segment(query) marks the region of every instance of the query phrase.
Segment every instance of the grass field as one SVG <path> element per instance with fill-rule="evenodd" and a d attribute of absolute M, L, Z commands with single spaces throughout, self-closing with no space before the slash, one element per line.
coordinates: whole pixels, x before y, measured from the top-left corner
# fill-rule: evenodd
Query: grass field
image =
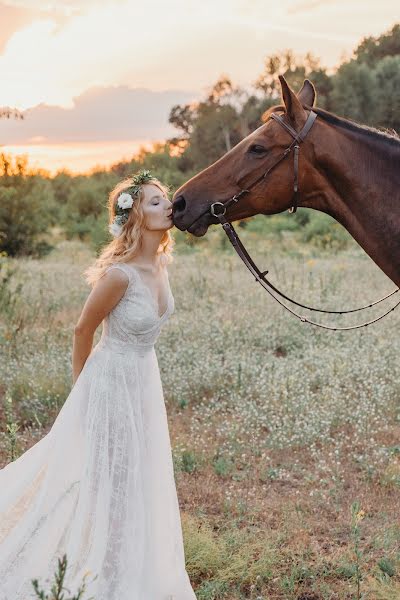
<path fill-rule="evenodd" d="M 184 536 L 187 567 L 198 600 L 347 599 L 400 600 L 400 343 L 399 338 L 400 308 L 378 324 L 352 332 L 332 332 L 314 328 L 290 316 L 265 293 L 224 240 L 222 231 L 213 230 L 191 246 L 179 244 L 169 271 L 176 311 L 165 325 L 156 346 L 167 408 Z M 82 242 L 60 241 L 54 251 L 43 259 L 3 259 L 3 270 L 16 270 L 1 295 L 0 406 L 0 461 L 2 466 L 40 439 L 50 428 L 72 385 L 71 360 L 73 329 L 89 290 L 80 275 L 94 256 Z M 353 307 L 381 297 L 395 287 L 355 243 L 333 255 L 296 242 L 290 234 L 264 239 L 245 230 L 242 237 L 260 268 L 269 270 L 270 279 L 295 298 L 325 307 Z M 335 320 L 340 324 L 350 324 L 380 314 L 382 307 L 372 311 Z"/>

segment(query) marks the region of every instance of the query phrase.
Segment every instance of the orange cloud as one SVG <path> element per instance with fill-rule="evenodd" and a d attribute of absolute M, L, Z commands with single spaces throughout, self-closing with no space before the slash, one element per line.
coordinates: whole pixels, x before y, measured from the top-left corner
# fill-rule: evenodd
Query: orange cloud
<path fill-rule="evenodd" d="M 156 92 L 141 88 L 135 89 L 124 86 L 115 86 L 111 87 L 93 87 L 74 99 L 74 104 L 72 109 L 42 104 L 24 111 L 24 120 L 4 119 L 0 120 L 0 142 L 6 145 L 49 144 L 58 144 L 74 142 L 98 142 L 139 139 L 156 140 L 176 135 L 176 130 L 168 121 L 169 112 L 173 105 L 189 102 L 195 99 L 196 94 L 188 91 L 172 90 Z"/>

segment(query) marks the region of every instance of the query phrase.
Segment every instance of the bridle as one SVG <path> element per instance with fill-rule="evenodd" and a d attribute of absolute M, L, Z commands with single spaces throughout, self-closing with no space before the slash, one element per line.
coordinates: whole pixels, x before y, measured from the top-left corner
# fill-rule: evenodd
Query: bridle
<path fill-rule="evenodd" d="M 225 217 L 226 209 L 233 204 L 238 202 L 241 197 L 250 192 L 252 188 L 266 178 L 293 150 L 294 164 L 293 196 L 289 212 L 293 213 L 297 211 L 299 193 L 299 164 L 300 144 L 305 140 L 317 117 L 316 113 L 310 110 L 306 122 L 299 133 L 284 121 L 280 115 L 272 112 L 271 117 L 294 137 L 291 143 L 265 172 L 248 186 L 226 201 L 219 201 L 215 202 L 198 216 L 192 224 L 205 214 L 209 212 L 218 219 L 237 253 L 255 278 L 274 299 L 289 312 L 302 321 L 318 327 L 335 331 L 352 330 L 367 326 L 380 320 L 394 310 L 399 305 L 400 301 L 387 311 L 374 319 L 357 325 L 345 327 L 335 327 L 316 322 L 303 315 L 297 313 L 278 298 L 275 294 L 295 305 L 314 312 L 333 314 L 347 314 L 364 310 L 376 305 L 399 292 L 399 287 L 377 301 L 355 309 L 339 311 L 315 308 L 293 300 L 275 287 L 265 276 L 269 271 L 261 272 L 250 256 L 242 243 L 233 226 Z"/>

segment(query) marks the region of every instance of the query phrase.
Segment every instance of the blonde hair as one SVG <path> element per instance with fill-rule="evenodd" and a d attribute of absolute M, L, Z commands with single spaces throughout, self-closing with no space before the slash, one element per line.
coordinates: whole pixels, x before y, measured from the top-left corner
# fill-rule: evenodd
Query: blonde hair
<path fill-rule="evenodd" d="M 87 283 L 92 286 L 102 277 L 108 266 L 114 263 L 130 262 L 138 253 L 140 249 L 143 232 L 145 218 L 143 212 L 142 205 L 144 198 L 144 183 L 140 189 L 138 196 L 134 196 L 134 201 L 129 213 L 128 221 L 123 225 L 121 234 L 106 245 L 101 251 L 95 262 L 86 269 L 83 274 Z M 132 178 L 126 178 L 117 184 L 109 194 L 108 202 L 109 224 L 114 220 L 116 203 L 119 195 L 132 186 L 134 182 Z M 166 264 L 173 261 L 172 250 L 175 242 L 169 230 L 166 230 L 161 240 L 157 253 L 160 257 L 161 263 Z M 164 193 L 168 196 L 169 190 L 168 186 L 163 184 L 156 178 L 152 178 L 148 183 L 156 186 Z"/>

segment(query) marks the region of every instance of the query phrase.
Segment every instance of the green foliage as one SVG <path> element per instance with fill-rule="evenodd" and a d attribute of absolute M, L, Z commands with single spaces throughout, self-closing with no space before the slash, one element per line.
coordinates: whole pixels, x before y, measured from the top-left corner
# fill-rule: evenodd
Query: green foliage
<path fill-rule="evenodd" d="M 375 67 L 381 60 L 388 56 L 400 56 L 400 24 L 395 24 L 389 31 L 377 37 L 369 36 L 371 37 L 364 38 L 354 52 L 357 62 L 366 64 L 371 67 Z"/>
<path fill-rule="evenodd" d="M 4 344 L 8 342 L 10 355 L 15 350 L 19 335 L 23 332 L 24 326 L 24 320 L 21 311 L 21 305 L 23 301 L 21 296 L 21 292 L 23 285 L 21 282 L 16 281 L 18 274 L 18 267 L 3 251 L 0 255 L 0 342 Z"/>
<path fill-rule="evenodd" d="M 156 143 L 151 150 L 143 148 L 129 161 L 116 163 L 108 170 L 99 169 L 88 175 L 73 176 L 61 170 L 53 179 L 42 173 L 29 173 L 25 156 L 17 157 L 14 162 L 4 154 L 0 154 L 0 250 L 11 256 L 28 255 L 41 257 L 53 250 L 51 226 L 57 226 L 58 235 L 87 241 L 96 252 L 109 241 L 107 205 L 108 195 L 117 182 L 140 169 L 148 170 L 169 187 L 170 195 L 199 171 L 216 161 L 262 123 L 261 116 L 270 106 L 281 102 L 278 75 L 283 74 L 293 89 L 298 90 L 307 76 L 317 88 L 317 105 L 343 116 L 371 126 L 400 130 L 400 25 L 396 24 L 391 30 L 378 37 L 365 38 L 355 50 L 353 59 L 342 64 L 335 74 L 329 75 L 317 57 L 309 53 L 302 57 L 295 56 L 291 49 L 266 57 L 263 71 L 254 83 L 255 93 L 250 93 L 223 76 L 211 87 L 202 101 L 182 106 L 174 105 L 168 119 L 178 129 L 178 135 L 162 143 Z M 342 228 L 325 217 L 306 210 L 299 210 L 293 216 L 283 213 L 269 217 L 260 216 L 239 223 L 250 233 L 281 236 L 282 232 L 292 231 L 302 239 L 319 247 L 333 250 L 345 247 L 349 236 Z M 181 251 L 196 252 L 205 242 L 177 230 L 174 234 Z M 220 250 L 228 250 L 227 239 L 222 235 L 216 244 Z"/>
<path fill-rule="evenodd" d="M 400 54 L 396 56 L 388 56 L 382 59 L 377 65 L 374 73 L 376 81 L 375 113 L 374 125 L 393 129 L 400 132 Z"/>
<path fill-rule="evenodd" d="M 395 129 L 399 128 L 400 26 L 395 24 L 392 30 L 376 38 L 367 38 L 356 48 L 353 59 L 341 65 L 335 74 L 329 75 L 318 58 L 309 53 L 302 57 L 295 56 L 290 49 L 267 56 L 261 73 L 254 83 L 254 87 L 261 95 L 247 94 L 225 77 L 217 81 L 204 101 L 184 106 L 174 106 L 168 120 L 181 131 L 181 138 L 173 138 L 186 143 L 181 158 L 181 166 L 192 169 L 196 172 L 216 161 L 262 123 L 261 116 L 268 107 L 281 103 L 279 75 L 284 75 L 290 86 L 296 91 L 300 89 L 306 76 L 314 83 L 317 91 L 317 105 L 328 110 L 367 125 Z"/>
<path fill-rule="evenodd" d="M 355 58 L 341 65 L 336 73 L 331 78 L 332 85 L 330 95 L 330 110 L 343 116 L 371 126 L 399 129 L 400 56 L 400 25 L 396 24 L 391 30 L 376 38 L 372 37 L 365 38 L 357 48 L 354 53 Z"/>
<path fill-rule="evenodd" d="M 32 584 L 37 598 L 41 600 L 80 600 L 86 590 L 86 577 L 89 572 L 85 574 L 83 582 L 75 595 L 66 597 L 64 591 L 67 590 L 70 594 L 70 590 L 64 586 L 64 582 L 68 563 L 66 554 L 64 554 L 62 558 L 58 560 L 58 564 L 54 582 L 51 588 L 50 594 L 47 594 L 44 590 L 39 588 L 39 584 L 37 579 L 32 579 Z M 88 600 L 94 600 L 93 595 Z M 96 579 L 97 575 L 93 578 Z"/>
<path fill-rule="evenodd" d="M 181 469 L 186 472 L 188 473 L 192 473 L 198 469 L 198 460 L 195 453 L 192 451 L 188 451 L 186 450 L 182 452 L 181 461 Z"/>
<path fill-rule="evenodd" d="M 213 467 L 214 471 L 218 476 L 223 477 L 227 477 L 232 471 L 234 467 L 233 461 L 229 457 L 221 456 L 217 456 L 213 462 Z"/>
<path fill-rule="evenodd" d="M 354 576 L 356 587 L 356 596 L 357 600 L 361 600 L 363 596 L 361 595 L 362 569 L 362 565 L 364 557 L 360 545 L 360 541 L 361 537 L 360 532 L 360 522 L 364 517 L 364 511 L 360 509 L 360 504 L 358 501 L 354 501 L 351 506 L 351 533 L 353 542 L 354 558 Z"/>
<path fill-rule="evenodd" d="M 393 561 L 387 558 L 383 557 L 378 562 L 378 566 L 382 573 L 384 573 L 390 577 L 393 577 L 396 573 L 396 569 L 394 564 Z"/>
<path fill-rule="evenodd" d="M 366 124 L 373 125 L 373 120 L 375 97 L 375 80 L 373 71 L 366 65 L 352 61 L 342 65 L 338 71 L 334 78 L 334 85 L 331 97 L 331 101 L 335 112 L 347 118 Z"/>
<path fill-rule="evenodd" d="M 107 207 L 107 195 L 109 191 L 108 187 L 105 181 L 96 179 L 89 176 L 79 176 L 74 179 L 73 185 L 70 190 L 67 201 L 63 208 L 61 215 L 61 219 L 68 223 L 69 220 L 74 220 L 78 217 L 92 216 L 97 217 Z"/>
<path fill-rule="evenodd" d="M 286 231 L 300 231 L 301 227 L 309 221 L 310 217 L 310 211 L 303 209 L 299 209 L 296 213 L 290 214 L 287 212 L 281 213 L 274 215 L 257 215 L 245 221 L 246 225 L 246 231 L 260 235 L 260 237 L 265 237 L 269 235 L 280 235 L 281 232 Z"/>
<path fill-rule="evenodd" d="M 50 182 L 38 175 L 28 176 L 14 176 L 11 181 L 4 177 L 0 180 L 0 251 L 4 251 L 11 256 L 30 255 L 41 256 L 50 250 L 51 246 L 41 237 L 55 221 L 56 209 L 54 196 Z"/>
<path fill-rule="evenodd" d="M 198 114 L 190 140 L 190 144 L 187 151 L 188 156 L 197 169 L 205 168 L 209 164 L 215 161 L 226 153 L 242 139 L 239 127 L 239 117 L 234 107 L 228 105 L 218 106 L 208 103 L 201 103 L 198 109 Z"/>
<path fill-rule="evenodd" d="M 264 70 L 255 83 L 255 88 L 261 90 L 266 94 L 276 98 L 280 96 L 280 90 L 279 75 L 283 75 L 290 85 L 296 88 L 300 88 L 305 78 L 310 76 L 312 72 L 317 71 L 320 67 L 320 60 L 309 52 L 303 57 L 296 57 L 292 49 L 288 49 L 269 56 L 265 59 Z"/>
<path fill-rule="evenodd" d="M 14 418 L 14 413 L 13 400 L 11 396 L 6 393 L 3 401 L 4 411 L 6 423 L 6 434 L 8 449 L 8 456 L 10 461 L 14 461 L 19 455 L 18 440 L 17 433 L 20 428 L 19 424 Z"/>
<path fill-rule="evenodd" d="M 185 538 L 187 567 L 198 597 L 209 598 L 208 592 L 224 589 L 226 598 L 283 597 L 282 585 L 295 587 L 294 594 L 286 592 L 287 598 L 306 598 L 306 589 L 326 597 L 355 595 L 356 567 L 352 550 L 347 506 L 348 495 L 338 504 L 344 482 L 351 481 L 367 495 L 363 501 L 369 508 L 365 528 L 361 527 L 361 547 L 368 561 L 361 564 L 363 592 L 380 600 L 398 599 L 399 549 L 400 531 L 397 521 L 389 518 L 399 487 L 382 488 L 382 473 L 395 474 L 400 454 L 398 439 L 399 408 L 398 395 L 400 342 L 395 335 L 399 315 L 396 311 L 377 326 L 348 335 L 322 333 L 292 319 L 260 289 L 236 255 L 231 258 L 210 253 L 206 245 L 202 252 L 177 258 L 170 268 L 171 284 L 179 309 L 158 342 L 163 384 L 175 435 L 171 440 L 177 459 L 177 480 L 184 492 L 182 518 L 186 525 L 188 513 L 198 515 L 187 527 Z M 3 463 L 15 444 L 22 450 L 46 431 L 23 422 L 30 407 L 41 419 L 48 406 L 47 397 L 60 389 L 59 408 L 69 392 L 71 369 L 71 327 L 88 292 L 80 273 L 93 257 L 83 242 L 62 242 L 52 257 L 45 261 L 9 260 L 27 284 L 21 297 L 29 313 L 39 297 L 43 308 L 18 344 L 15 359 L 9 357 L 7 345 L 0 342 L 0 378 L 14 404 L 11 416 L 2 413 Z M 251 253 L 260 267 L 269 267 L 271 281 L 299 300 L 337 309 L 358 305 L 383 294 L 388 280 L 362 252 L 343 252 L 337 258 L 315 254 L 316 260 L 307 260 L 308 254 L 294 260 L 279 252 L 280 243 L 261 243 L 246 229 Z M 309 545 L 317 524 L 320 538 L 332 548 L 340 539 L 340 551 L 332 557 Z M 293 503 L 283 503 L 281 512 L 270 511 L 275 498 L 290 484 Z M 190 470 L 194 452 L 201 468 L 195 473 L 181 471 L 181 454 L 187 449 L 185 464 Z M 48 310 L 57 305 L 57 326 L 48 326 Z M 368 469 L 374 469 L 377 477 L 369 483 L 363 478 Z M 332 529 L 332 514 L 342 516 Z M 381 507 L 381 497 L 394 499 Z M 315 576 L 312 583 L 305 567 L 312 570 Z M 53 404 L 50 415 L 53 420 L 57 414 Z M 11 426 L 18 421 L 20 429 Z"/>
<path fill-rule="evenodd" d="M 202 462 L 201 457 L 197 453 L 192 450 L 183 449 L 182 452 L 176 453 L 173 458 L 174 462 L 174 470 L 177 472 L 182 471 L 190 474 L 195 472 L 199 470 Z"/>
<path fill-rule="evenodd" d="M 309 221 L 302 230 L 300 237 L 301 241 L 312 244 L 318 248 L 323 250 L 338 251 L 346 248 L 352 239 L 349 233 L 336 221 L 332 217 L 316 211 L 312 213 Z"/>

